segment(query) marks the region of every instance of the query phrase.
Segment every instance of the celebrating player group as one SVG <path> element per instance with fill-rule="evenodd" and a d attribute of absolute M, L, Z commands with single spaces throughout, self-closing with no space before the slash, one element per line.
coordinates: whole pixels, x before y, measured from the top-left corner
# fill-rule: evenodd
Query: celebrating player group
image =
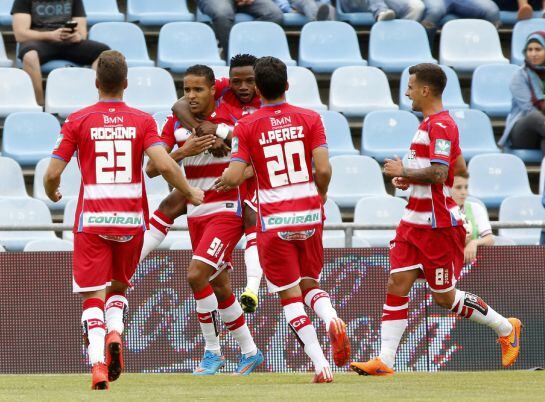
<path fill-rule="evenodd" d="M 91 389 L 108 389 L 109 383 L 118 379 L 124 368 L 122 338 L 128 306 L 126 293 L 139 263 L 162 242 L 176 218 L 187 213 L 193 256 L 189 266 L 183 268 L 195 299 L 195 309 L 204 340 L 204 354 L 193 375 L 214 375 L 225 364 L 219 341 L 219 321 L 223 322 L 240 348 L 241 357 L 234 374 L 249 375 L 265 360 L 247 325 L 244 314 L 256 312 L 261 278 L 264 273 L 269 292 L 278 296 L 287 323 L 315 367 L 314 383 L 333 382 L 333 375 L 305 306 L 316 314 L 327 330 L 334 364 L 344 367 L 351 356 L 346 324 L 338 317 L 328 293 L 319 286 L 324 259 L 322 241 L 325 202 L 332 173 L 324 127 L 318 113 L 288 104 L 284 95 L 288 88 L 286 64 L 273 57 L 233 56 L 228 79 L 216 79 L 211 68 L 198 64 L 187 69 L 183 81 L 184 97 L 176 103 L 159 136 L 154 118 L 123 103 L 123 94 L 128 85 L 126 58 L 117 51 L 104 51 L 98 59 L 96 84 L 100 102 L 71 114 L 65 121 L 43 181 L 49 199 L 59 201 L 61 174 L 76 151 L 82 179 L 74 225 L 73 288 L 83 299 L 81 321 L 91 367 Z M 407 324 L 409 293 L 416 278 L 426 279 L 436 302 L 454 313 L 492 328 L 499 336 L 503 366 L 511 366 L 519 355 L 521 323 L 517 318 L 504 318 L 477 296 L 455 288 L 464 262 L 465 233 L 463 218 L 449 191 L 455 173 L 465 171 L 456 125 L 442 106 L 441 97 L 447 78 L 437 65 L 421 64 L 411 68 L 407 94 L 424 118 L 410 146 L 407 167 L 398 159 L 385 161 L 384 171 L 396 188 L 412 188 L 407 208 L 390 247 L 391 269 L 382 319 L 380 356 L 364 363 L 351 363 L 350 368 L 362 375 L 392 375 L 397 348 Z M 238 300 L 233 293 L 229 272 L 233 268 L 231 252 L 244 234 L 246 238 L 245 262 L 248 281 Z M 143 175 L 162 176 L 174 189 L 149 216 Z M 143 170 L 144 152 L 150 159 Z"/>

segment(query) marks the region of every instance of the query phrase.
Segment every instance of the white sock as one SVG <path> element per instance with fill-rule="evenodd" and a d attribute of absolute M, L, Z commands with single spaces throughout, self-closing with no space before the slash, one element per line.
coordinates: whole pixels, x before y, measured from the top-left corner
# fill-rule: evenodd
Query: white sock
<path fill-rule="evenodd" d="M 205 342 L 205 350 L 208 350 L 220 356 L 221 352 L 219 340 L 219 333 L 216 321 L 215 314 L 218 304 L 217 298 L 213 292 L 212 287 L 208 284 L 206 288 L 201 291 L 194 294 L 196 301 L 196 309 L 198 318 Z"/>
<path fill-rule="evenodd" d="M 165 238 L 169 230 L 173 223 L 172 220 L 158 210 L 156 210 L 150 219 L 150 229 L 145 232 L 143 245 L 139 261 L 140 262 L 146 258 L 148 254 L 159 246 Z"/>
<path fill-rule="evenodd" d="M 246 288 L 250 289 L 256 296 L 259 292 L 260 283 L 262 278 L 263 272 L 259 260 L 256 239 L 256 234 L 255 230 L 253 231 L 247 231 L 246 236 L 247 241 L 244 256 L 246 268 L 247 276 L 247 283 Z"/>
<path fill-rule="evenodd" d="M 383 306 L 383 311 L 381 327 L 381 348 L 379 356 L 384 363 L 392 369 L 395 363 L 395 358 L 399 344 L 408 323 L 408 309 L 409 297 L 405 296 L 399 296 L 387 293 L 386 300 Z"/>
<path fill-rule="evenodd" d="M 116 331 L 120 334 L 122 334 L 124 330 L 124 317 L 127 312 L 128 308 L 128 302 L 125 296 L 117 294 L 112 294 L 107 297 L 105 305 L 105 313 L 106 325 L 108 332 Z"/>
<path fill-rule="evenodd" d="M 90 363 L 93 365 L 97 363 L 104 363 L 105 359 L 104 354 L 106 332 L 104 322 L 104 301 L 97 298 L 84 300 L 81 320 L 84 332 L 89 343 L 87 349 Z"/>
<path fill-rule="evenodd" d="M 294 299 L 281 300 L 286 320 L 300 341 L 304 346 L 304 351 L 312 360 L 316 373 L 320 373 L 325 368 L 329 367 L 329 363 L 325 357 L 321 347 L 319 343 L 315 329 L 306 313 L 302 302 L 302 298 L 292 298 Z"/>
<path fill-rule="evenodd" d="M 314 288 L 306 292 L 304 299 L 305 304 L 313 310 L 317 314 L 319 318 L 323 320 L 326 326 L 326 330 L 328 331 L 331 320 L 338 317 L 336 310 L 333 308 L 330 297 L 328 293 L 318 288 Z"/>
<path fill-rule="evenodd" d="M 506 336 L 510 334 L 513 328 L 510 322 L 504 317 L 494 310 L 479 297 L 473 294 L 455 289 L 456 293 L 454 303 L 450 310 L 457 314 L 478 323 L 486 325 L 495 331 L 498 336 Z"/>
<path fill-rule="evenodd" d="M 257 348 L 249 329 L 246 323 L 242 308 L 233 293 L 230 298 L 223 302 L 219 303 L 218 310 L 221 318 L 224 323 L 241 348 L 241 353 L 249 357 L 255 355 L 257 352 Z"/>

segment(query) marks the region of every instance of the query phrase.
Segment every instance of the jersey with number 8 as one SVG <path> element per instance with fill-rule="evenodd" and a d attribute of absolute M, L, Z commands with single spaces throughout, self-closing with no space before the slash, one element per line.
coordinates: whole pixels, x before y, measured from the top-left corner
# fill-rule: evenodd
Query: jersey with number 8
<path fill-rule="evenodd" d="M 323 212 L 322 203 L 313 179 L 312 170 L 312 152 L 316 147 L 327 146 L 324 128 L 319 114 L 310 110 L 297 107 L 286 103 L 274 105 L 265 105 L 253 114 L 240 120 L 235 127 L 232 148 L 232 160 L 245 162 L 253 165 L 258 185 L 258 224 L 261 231 L 290 231 L 311 229 L 323 225 Z"/>
<path fill-rule="evenodd" d="M 100 102 L 74 113 L 67 118 L 62 128 L 59 140 L 52 156 L 68 162 L 76 150 L 82 177 L 82 181 L 75 218 L 74 232 L 82 232 L 113 235 L 131 235 L 143 231 L 147 227 L 148 211 L 142 168 L 144 151 L 149 147 L 162 143 L 157 133 L 156 123 L 149 114 L 129 107 L 122 102 Z"/>

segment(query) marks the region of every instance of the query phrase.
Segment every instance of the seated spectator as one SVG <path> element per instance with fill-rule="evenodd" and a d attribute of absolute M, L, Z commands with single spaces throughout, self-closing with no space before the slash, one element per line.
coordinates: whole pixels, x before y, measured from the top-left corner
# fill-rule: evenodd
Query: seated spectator
<path fill-rule="evenodd" d="M 425 4 L 420 0 L 336 0 L 341 2 L 342 10 L 347 13 L 354 12 L 371 12 L 377 21 L 391 20 L 397 18 L 401 19 L 420 20 L 424 14 Z"/>
<path fill-rule="evenodd" d="M 98 42 L 87 40 L 87 22 L 82 0 L 52 0 L 48 1 L 32 0 L 15 0 L 12 7 L 13 22 L 12 22 L 15 38 L 19 45 L 18 57 L 23 61 L 23 68 L 31 77 L 37 101 L 40 105 L 44 105 L 44 95 L 42 81 L 41 65 L 49 61 L 59 59 L 65 60 L 82 65 L 91 65 L 95 68 L 99 54 L 110 47 Z M 73 28 L 66 28 L 65 24 L 71 21 L 78 24 Z"/>
<path fill-rule="evenodd" d="M 442 18 L 449 14 L 454 14 L 461 18 L 468 18 L 483 19 L 492 23 L 497 27 L 501 26 L 499 7 L 495 4 L 493 0 L 423 0 L 426 8 L 422 20 L 424 27 L 428 29 L 436 29 L 439 25 Z"/>
<path fill-rule="evenodd" d="M 545 69 L 545 30 L 530 34 L 523 50 L 525 57 L 525 64 L 514 74 L 510 86 L 513 99 L 511 111 L 507 118 L 504 132 L 499 142 L 500 146 L 508 145 L 513 148 L 522 149 L 541 149 L 545 156 L 545 95 L 544 91 Z"/>
<path fill-rule="evenodd" d="M 501 11 L 517 11 L 517 20 L 523 20 L 533 18 L 533 11 L 542 11 L 545 7 L 545 0 L 494 0 L 499 7 Z"/>
<path fill-rule="evenodd" d="M 465 218 L 465 222 L 464 226 L 467 230 L 466 243 L 464 251 L 464 260 L 466 264 L 476 259 L 477 247 L 482 245 L 489 246 L 494 245 L 494 239 L 488 216 L 486 210 L 479 204 L 474 202 L 466 201 L 468 194 L 468 173 L 462 173 L 455 176 L 453 186 L 451 192 L 451 196 L 460 208 Z"/>
<path fill-rule="evenodd" d="M 335 10 L 332 6 L 329 0 L 274 0 L 283 13 L 297 12 L 304 15 L 311 21 L 318 20 L 316 21 L 333 20 L 335 16 Z"/>
<path fill-rule="evenodd" d="M 219 45 L 227 55 L 227 50 L 230 30 L 234 24 L 235 12 L 251 14 L 256 20 L 263 21 L 268 21 L 280 24 L 283 22 L 283 17 L 282 12 L 272 0 L 197 0 L 197 5 L 201 11 L 212 19 L 212 23 Z"/>

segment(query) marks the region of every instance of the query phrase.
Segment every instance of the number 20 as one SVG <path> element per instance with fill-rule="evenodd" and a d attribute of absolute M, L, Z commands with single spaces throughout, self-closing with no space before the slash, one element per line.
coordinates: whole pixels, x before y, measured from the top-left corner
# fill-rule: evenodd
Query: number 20
<path fill-rule="evenodd" d="M 264 154 L 266 158 L 276 158 L 276 160 L 271 160 L 267 162 L 267 166 L 269 175 L 270 182 L 272 187 L 277 187 L 285 185 L 306 182 L 309 180 L 308 168 L 306 163 L 304 143 L 301 141 L 294 141 L 283 144 L 276 144 L 264 147 Z M 300 163 L 300 170 L 295 170 L 294 155 L 298 155 Z M 278 173 L 283 171 L 287 173 Z"/>

